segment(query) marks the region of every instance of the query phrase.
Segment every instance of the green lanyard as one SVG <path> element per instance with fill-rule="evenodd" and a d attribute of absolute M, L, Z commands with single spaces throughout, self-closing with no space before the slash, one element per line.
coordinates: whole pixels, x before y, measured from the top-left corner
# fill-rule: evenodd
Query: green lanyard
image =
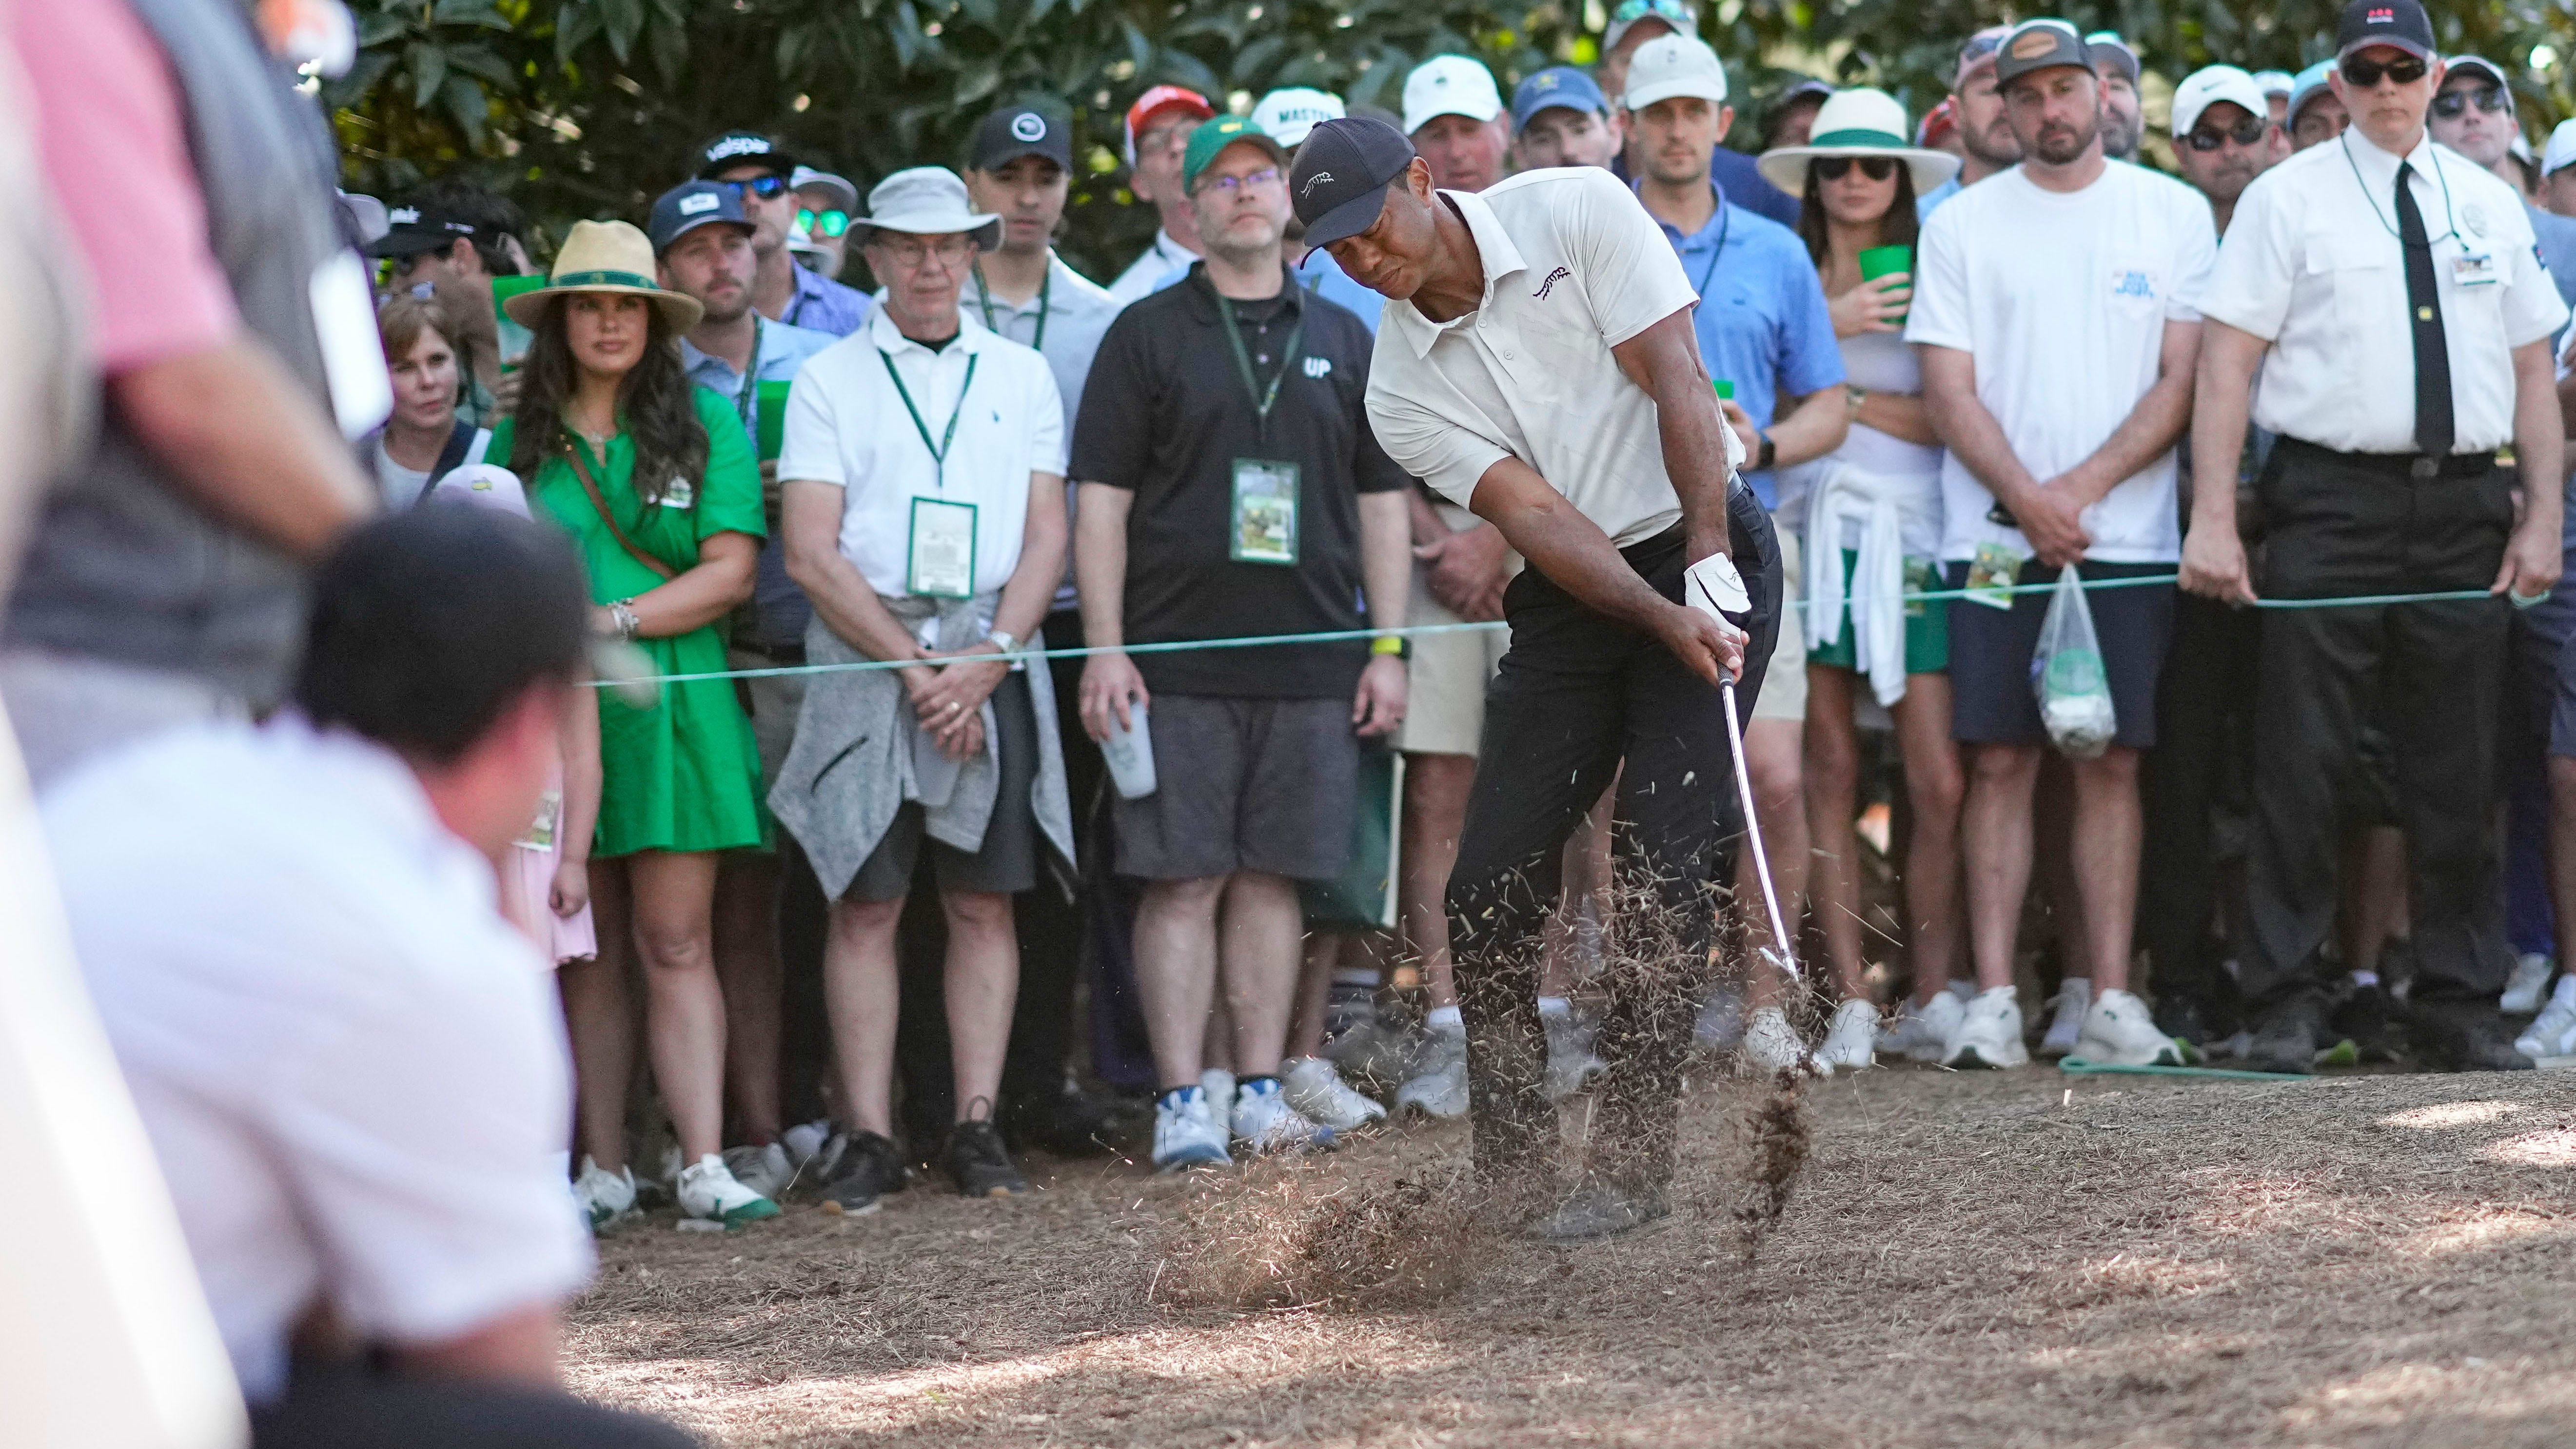
<path fill-rule="evenodd" d="M 1231 301 L 1220 293 L 1217 300 L 1236 367 L 1256 409 L 1257 436 L 1266 443 L 1266 425 L 1284 380 L 1297 365 L 1306 318 L 1300 306 L 1298 321 L 1288 338 L 1282 365 L 1265 390 L 1257 380 L 1249 353 L 1243 341 Z"/>
<path fill-rule="evenodd" d="M 1030 346 L 1041 351 L 1049 314 L 1049 299 L 1051 294 L 1053 258 L 1050 254 L 1049 267 L 1044 275 L 1038 297 L 1038 320 Z M 990 291 L 978 256 L 972 265 L 973 275 L 978 288 L 978 301 L 985 327 L 999 334 L 990 298 Z"/>
<path fill-rule="evenodd" d="M 970 354 L 968 367 L 956 403 L 940 440 L 934 444 L 921 414 L 910 395 L 890 354 L 879 348 L 880 358 L 935 465 L 936 486 L 944 493 L 944 464 L 953 442 L 980 358 L 980 354 Z"/>
<path fill-rule="evenodd" d="M 754 406 L 757 391 L 763 319 L 754 310 L 754 344 L 737 394 L 736 405 L 738 416 L 744 427 L 757 438 L 757 427 Z"/>

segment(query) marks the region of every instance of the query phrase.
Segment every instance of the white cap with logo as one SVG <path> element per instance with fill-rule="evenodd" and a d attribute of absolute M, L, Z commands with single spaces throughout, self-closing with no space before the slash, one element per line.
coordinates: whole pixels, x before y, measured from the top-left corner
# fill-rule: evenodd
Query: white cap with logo
<path fill-rule="evenodd" d="M 2221 64 L 2204 67 L 2185 78 L 2175 89 L 2171 105 L 2172 133 L 2178 139 L 2189 135 L 2211 103 L 2231 102 L 2245 109 L 2251 116 L 2269 121 L 2269 102 L 2257 78 L 2238 67 Z"/>
<path fill-rule="evenodd" d="M 1728 85 L 1723 66 L 1713 49 L 1697 37 L 1675 33 L 1660 36 L 1641 45 L 1632 59 L 1621 104 L 1630 111 L 1641 111 L 1659 101 L 1679 97 L 1697 97 L 1718 105 L 1727 101 Z"/>
<path fill-rule="evenodd" d="M 1423 62 L 1407 76 L 1402 93 L 1403 128 L 1408 137 L 1439 116 L 1454 114 L 1479 123 L 1490 122 L 1503 114 L 1505 107 L 1492 73 L 1482 63 L 1463 55 L 1443 54 Z"/>
<path fill-rule="evenodd" d="M 1341 98 L 1328 92 L 1304 87 L 1276 89 L 1261 98 L 1249 116 L 1252 126 L 1283 147 L 1292 148 L 1303 142 L 1314 126 L 1324 121 L 1344 118 L 1347 112 Z"/>
<path fill-rule="evenodd" d="M 2545 176 L 2571 165 L 2576 165 L 2576 118 L 2560 121 L 2549 135 L 2542 156 L 2542 171 Z"/>

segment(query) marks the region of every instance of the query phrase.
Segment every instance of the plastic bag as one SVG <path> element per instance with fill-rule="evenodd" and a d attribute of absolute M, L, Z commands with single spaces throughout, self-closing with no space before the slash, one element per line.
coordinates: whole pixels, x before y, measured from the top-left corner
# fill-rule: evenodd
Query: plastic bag
<path fill-rule="evenodd" d="M 2043 722 L 2051 741 L 2065 754 L 2078 759 L 2099 758 L 2113 741 L 2117 726 L 2116 710 L 2108 685 L 2096 632 L 2076 564 L 2061 569 L 2032 662 L 2032 680 Z"/>

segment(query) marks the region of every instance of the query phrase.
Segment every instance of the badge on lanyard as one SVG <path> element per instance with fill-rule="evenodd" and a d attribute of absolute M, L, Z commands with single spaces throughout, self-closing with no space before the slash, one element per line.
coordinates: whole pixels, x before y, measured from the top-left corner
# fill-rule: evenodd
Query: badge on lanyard
<path fill-rule="evenodd" d="M 1300 467 L 1293 462 L 1238 457 L 1233 463 L 1233 504 L 1229 556 L 1233 561 L 1277 565 L 1295 565 L 1299 559 L 1298 519 Z"/>
<path fill-rule="evenodd" d="M 976 572 L 976 505 L 917 497 L 912 500 L 908 551 L 907 593 L 918 596 L 960 599 L 973 597 Z"/>
<path fill-rule="evenodd" d="M 2008 591 L 2019 582 L 2018 574 L 2026 555 L 2001 544 L 1989 542 L 1977 545 L 1965 578 L 1964 589 L 1968 601 L 2003 610 L 2012 609 L 2014 596 Z"/>
<path fill-rule="evenodd" d="M 2496 285 L 2502 281 L 2502 268 L 2497 254 L 2491 246 L 2469 242 L 2465 237 L 2461 239 L 2461 252 L 2451 260 L 2454 284 L 2461 287 Z"/>

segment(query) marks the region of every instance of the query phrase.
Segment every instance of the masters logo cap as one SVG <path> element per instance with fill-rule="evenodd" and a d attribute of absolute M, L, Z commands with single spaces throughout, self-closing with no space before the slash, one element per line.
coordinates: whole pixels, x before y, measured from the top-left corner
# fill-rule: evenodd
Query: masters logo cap
<path fill-rule="evenodd" d="M 1345 104 L 1338 95 L 1310 88 L 1293 87 L 1275 90 L 1262 97 L 1252 110 L 1250 118 L 1252 125 L 1283 147 L 1292 148 L 1302 143 L 1317 124 L 1346 116 Z"/>
<path fill-rule="evenodd" d="M 1492 73 L 1480 62 L 1462 55 L 1448 54 L 1433 56 L 1408 74 L 1402 90 L 1403 127 L 1407 136 L 1418 133 L 1429 122 L 1443 115 L 1457 115 L 1478 123 L 1490 122 L 1504 113 L 1504 106 Z"/>
<path fill-rule="evenodd" d="M 1306 245 L 1319 248 L 1364 232 L 1374 224 L 1383 207 L 1386 189 L 1411 163 L 1416 153 L 1405 135 L 1382 121 L 1356 117 L 1324 122 L 1313 129 L 1299 149 L 1289 175 L 1289 192 L 1297 217 L 1304 224 Z"/>
<path fill-rule="evenodd" d="M 1997 51 L 1996 68 L 1998 86 L 2009 86 L 2016 78 L 2043 69 L 2064 66 L 2092 69 L 2092 57 L 2084 40 L 2068 21 L 2049 18 L 2024 21 L 2008 34 Z"/>
<path fill-rule="evenodd" d="M 2418 0 L 2351 0 L 2341 12 L 2336 51 L 2338 61 L 2364 48 L 2387 45 L 2430 62 L 2436 58 L 2435 40 L 2428 16 Z"/>

